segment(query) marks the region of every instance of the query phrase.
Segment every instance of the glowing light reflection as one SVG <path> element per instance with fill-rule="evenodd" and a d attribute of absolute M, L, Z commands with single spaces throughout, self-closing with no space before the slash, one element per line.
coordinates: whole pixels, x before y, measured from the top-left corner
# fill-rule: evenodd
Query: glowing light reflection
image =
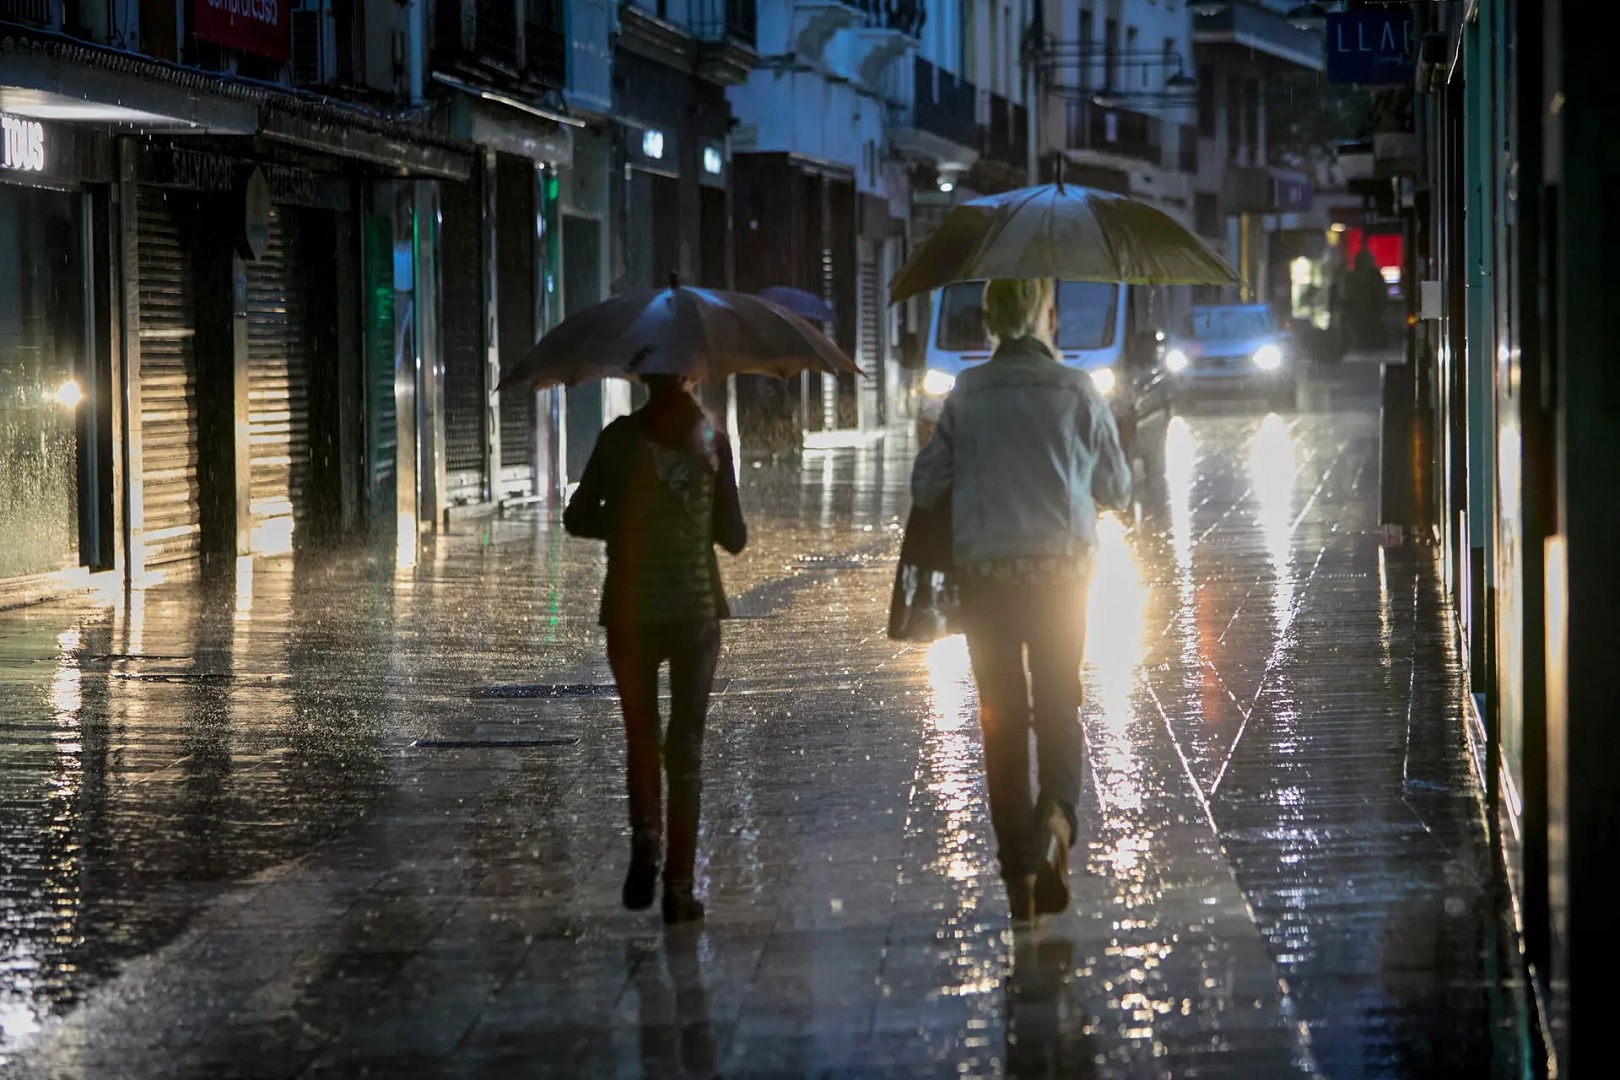
<path fill-rule="evenodd" d="M 1299 466 L 1296 441 L 1286 422 L 1273 412 L 1266 416 L 1250 444 L 1250 481 L 1258 506 L 1256 518 L 1274 575 L 1273 606 L 1279 627 L 1287 623 L 1292 607 L 1295 593 L 1292 570 L 1292 535 L 1294 524 L 1294 485 Z"/>

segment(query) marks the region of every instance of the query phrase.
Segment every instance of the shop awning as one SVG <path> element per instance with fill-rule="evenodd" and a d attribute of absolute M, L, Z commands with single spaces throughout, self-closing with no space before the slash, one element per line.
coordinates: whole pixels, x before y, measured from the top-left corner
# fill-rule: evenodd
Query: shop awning
<path fill-rule="evenodd" d="M 586 126 L 583 121 L 441 72 L 434 72 L 434 80 L 457 92 L 441 116 L 441 128 L 455 139 L 558 167 L 571 166 L 573 147 L 572 128 Z"/>

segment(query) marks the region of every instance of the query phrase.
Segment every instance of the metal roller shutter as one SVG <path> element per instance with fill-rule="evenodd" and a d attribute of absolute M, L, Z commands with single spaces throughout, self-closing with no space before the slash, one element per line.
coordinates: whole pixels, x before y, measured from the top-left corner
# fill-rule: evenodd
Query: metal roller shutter
<path fill-rule="evenodd" d="M 155 188 L 141 188 L 138 195 L 139 345 L 140 349 L 142 524 L 146 563 L 153 566 L 199 556 L 201 528 L 199 511 L 197 377 L 194 337 L 196 324 L 191 260 L 181 224 L 198 213 L 195 198 Z"/>
<path fill-rule="evenodd" d="M 535 325 L 536 272 L 534 246 L 535 186 L 533 162 L 501 155 L 497 169 L 497 204 L 500 228 L 497 245 L 499 344 L 503 370 L 518 362 L 536 340 Z M 535 394 L 520 387 L 500 394 L 500 437 L 503 492 L 533 493 L 537 420 Z"/>
<path fill-rule="evenodd" d="M 863 239 L 858 242 L 857 286 L 858 295 L 857 363 L 869 376 L 857 382 L 857 390 L 861 398 L 861 414 L 870 423 L 882 423 L 880 388 L 883 375 L 882 354 L 882 325 L 883 307 L 877 249 L 875 242 Z"/>
<path fill-rule="evenodd" d="M 253 546 L 256 551 L 284 551 L 290 546 L 295 521 L 307 516 L 310 485 L 309 416 L 310 363 L 307 342 L 307 276 L 303 271 L 296 213 L 274 206 L 270 212 L 268 248 L 262 257 L 248 263 L 249 429 L 251 460 L 251 509 L 253 517 Z"/>
<path fill-rule="evenodd" d="M 445 422 L 445 456 L 449 498 L 454 502 L 476 502 L 483 498 L 485 400 L 484 383 L 485 354 L 481 331 L 483 322 L 481 189 L 476 181 L 441 185 L 442 241 L 441 309 L 440 324 L 444 355 Z"/>

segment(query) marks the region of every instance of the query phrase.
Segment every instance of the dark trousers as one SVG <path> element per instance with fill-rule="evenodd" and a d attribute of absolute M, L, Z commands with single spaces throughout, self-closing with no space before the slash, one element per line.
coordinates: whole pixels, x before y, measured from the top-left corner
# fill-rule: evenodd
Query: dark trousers
<path fill-rule="evenodd" d="M 965 578 L 962 583 L 962 611 L 973 672 L 979 695 L 981 728 L 991 815 L 1003 876 L 1011 878 L 1034 873 L 1038 863 L 1033 827 L 1035 805 L 1030 788 L 1029 736 L 1034 729 L 1040 797 L 1060 805 L 1069 819 L 1072 838 L 1076 833 L 1075 807 L 1080 796 L 1085 750 L 1079 711 L 1082 699 L 1080 673 L 1085 641 L 1085 579 L 1077 574 L 1073 579 L 1033 582 Z"/>
<path fill-rule="evenodd" d="M 609 627 L 607 636 L 608 658 L 620 694 L 627 738 L 627 782 L 630 822 L 637 843 L 656 846 L 660 833 L 662 772 L 668 776 L 666 880 L 690 881 L 693 873 L 701 800 L 701 756 L 704 725 L 720 647 L 719 622 L 709 622 L 653 626 Z M 667 660 L 670 673 L 671 705 L 667 734 L 659 716 L 658 671 Z"/>

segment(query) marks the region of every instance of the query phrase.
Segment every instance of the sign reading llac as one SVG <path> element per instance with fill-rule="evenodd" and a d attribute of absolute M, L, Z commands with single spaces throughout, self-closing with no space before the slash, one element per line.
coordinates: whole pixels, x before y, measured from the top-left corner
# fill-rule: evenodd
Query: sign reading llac
<path fill-rule="evenodd" d="M 1407 4 L 1397 8 L 1364 9 L 1329 14 L 1326 30 L 1326 55 L 1327 75 L 1329 83 L 1371 86 L 1407 84 L 1414 80 L 1416 68 L 1415 34 L 1411 9 Z"/>

